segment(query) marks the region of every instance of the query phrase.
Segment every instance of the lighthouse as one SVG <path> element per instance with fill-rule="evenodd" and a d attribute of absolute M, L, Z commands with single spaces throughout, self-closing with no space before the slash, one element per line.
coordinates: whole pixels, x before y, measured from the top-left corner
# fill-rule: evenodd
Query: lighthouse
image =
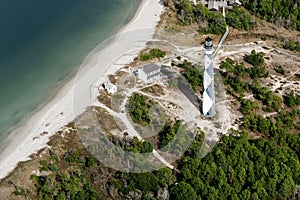
<path fill-rule="evenodd" d="M 215 116 L 216 115 L 215 106 L 215 100 L 214 81 L 214 77 L 213 60 L 212 56 L 213 50 L 213 45 L 212 40 L 210 37 L 206 38 L 204 48 L 205 48 L 204 63 L 204 70 L 203 83 L 204 87 L 203 96 L 203 100 L 202 109 L 204 117 L 210 118 Z"/>

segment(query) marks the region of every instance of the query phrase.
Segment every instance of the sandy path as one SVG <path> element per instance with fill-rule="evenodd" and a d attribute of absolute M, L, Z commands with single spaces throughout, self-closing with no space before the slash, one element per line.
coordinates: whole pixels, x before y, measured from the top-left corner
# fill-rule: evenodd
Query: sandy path
<path fill-rule="evenodd" d="M 159 0 L 143 0 L 136 14 L 129 24 L 124 27 L 118 34 L 111 44 L 91 57 L 85 63 L 81 68 L 80 73 L 63 86 L 60 90 L 50 102 L 34 114 L 23 124 L 13 131 L 9 138 L 11 142 L 5 150 L 0 156 L 0 179 L 4 178 L 10 172 L 15 168 L 18 162 L 28 160 L 31 154 L 46 146 L 50 136 L 59 130 L 66 124 L 74 119 L 76 115 L 80 114 L 87 106 L 92 104 L 91 88 L 104 80 L 106 75 L 114 72 L 123 66 L 113 62 L 118 58 L 122 57 L 127 51 L 132 53 L 126 56 L 125 61 L 131 62 L 137 53 L 145 47 L 147 40 L 151 39 L 163 8 Z M 44 131 L 49 133 L 45 135 L 39 135 Z M 113 67 L 108 68 L 109 65 Z"/>

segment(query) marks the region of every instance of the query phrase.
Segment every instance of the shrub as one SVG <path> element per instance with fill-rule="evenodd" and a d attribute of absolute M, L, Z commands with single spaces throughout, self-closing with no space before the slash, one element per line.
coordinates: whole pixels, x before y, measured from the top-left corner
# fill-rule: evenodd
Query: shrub
<path fill-rule="evenodd" d="M 145 96 L 141 94 L 135 93 L 130 97 L 129 102 L 129 112 L 133 122 L 138 123 L 144 126 L 146 126 L 150 124 L 151 120 L 149 109 L 152 105 L 152 103 L 148 102 L 146 102 L 147 100 Z"/>
<path fill-rule="evenodd" d="M 261 52 L 257 53 L 256 52 L 255 50 L 252 50 L 250 55 L 247 55 L 245 58 L 246 62 L 247 62 L 253 65 L 254 66 L 262 66 L 264 64 L 264 60 L 263 55 L 265 55 Z"/>
<path fill-rule="evenodd" d="M 280 65 L 274 70 L 278 73 L 284 75 L 285 73 L 285 72 L 284 68 Z"/>
<path fill-rule="evenodd" d="M 142 61 L 146 61 L 151 60 L 155 58 L 161 58 L 165 57 L 166 53 L 167 52 L 162 51 L 159 49 L 152 49 L 148 52 L 150 53 L 145 53 L 140 55 L 140 60 Z"/>

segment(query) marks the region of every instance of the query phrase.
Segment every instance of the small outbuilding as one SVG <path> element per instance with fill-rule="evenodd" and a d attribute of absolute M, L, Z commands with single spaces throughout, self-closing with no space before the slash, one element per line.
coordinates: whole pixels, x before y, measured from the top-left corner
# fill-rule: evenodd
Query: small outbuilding
<path fill-rule="evenodd" d="M 191 0 L 195 6 L 196 4 L 197 6 L 197 0 Z"/>
<path fill-rule="evenodd" d="M 228 2 L 229 6 L 240 6 L 243 4 L 238 0 L 229 0 Z"/>
<path fill-rule="evenodd" d="M 113 94 L 117 92 L 117 86 L 108 81 L 104 83 L 103 85 L 104 89 L 110 94 Z"/>
<path fill-rule="evenodd" d="M 218 11 L 219 9 L 219 3 L 215 1 L 209 1 L 208 4 L 208 9 L 211 11 Z"/>
<path fill-rule="evenodd" d="M 206 4 L 209 10 L 212 11 L 217 11 L 221 8 L 227 8 L 232 9 L 232 7 L 236 6 L 240 6 L 243 4 L 239 1 L 241 0 L 217 0 L 219 1 L 213 0 L 207 0 L 207 4 Z"/>
<path fill-rule="evenodd" d="M 143 67 L 138 69 L 137 72 L 137 77 L 142 80 L 142 81 L 146 83 L 150 83 L 161 78 L 161 73 L 160 75 L 161 70 L 161 66 L 160 66 L 156 64 L 152 63 L 147 65 L 146 65 Z"/>

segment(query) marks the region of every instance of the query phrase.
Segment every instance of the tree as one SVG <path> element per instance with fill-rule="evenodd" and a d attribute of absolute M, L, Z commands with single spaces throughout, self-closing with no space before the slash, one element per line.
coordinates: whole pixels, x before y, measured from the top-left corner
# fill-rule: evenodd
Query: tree
<path fill-rule="evenodd" d="M 244 0 L 243 5 L 255 15 L 275 24 L 278 26 L 283 26 L 287 28 L 295 29 L 299 30 L 300 29 L 300 25 L 299 21 L 300 15 L 299 1 L 295 0 L 291 0 L 287 1 L 287 0 L 282 1 L 278 0 L 259 0 L 261 1 L 254 0 L 256 1 L 250 0 Z"/>
<path fill-rule="evenodd" d="M 192 9 L 191 1 L 189 0 L 182 0 L 182 9 L 180 13 L 182 16 L 183 22 L 186 23 L 186 19 L 190 25 L 191 24 L 194 18 L 193 7 Z"/>
<path fill-rule="evenodd" d="M 149 172 L 147 173 L 142 173 L 132 174 L 131 176 L 132 184 L 136 186 L 135 187 L 141 190 L 142 191 L 148 191 L 157 192 L 159 188 L 159 183 L 158 185 L 159 180 L 158 179 L 153 173 Z"/>
<path fill-rule="evenodd" d="M 188 200 L 186 199 L 193 200 L 198 200 L 197 195 L 192 186 L 189 184 L 183 181 L 178 183 L 177 183 L 173 185 L 170 189 L 170 199 L 179 200 Z"/>
<path fill-rule="evenodd" d="M 254 112 L 258 110 L 259 109 L 259 105 L 257 104 L 258 103 L 247 99 L 245 100 L 243 100 L 241 104 L 241 112 L 244 114 L 249 114 Z"/>
<path fill-rule="evenodd" d="M 254 28 L 257 26 L 256 21 L 252 20 L 251 15 L 247 14 L 244 9 L 243 9 L 239 7 L 234 7 L 226 16 L 226 23 L 230 26 L 237 29 L 244 30 L 249 30 Z"/>
<path fill-rule="evenodd" d="M 298 96 L 294 94 L 294 93 L 293 89 L 290 93 L 284 96 L 284 103 L 289 107 L 293 107 L 297 105 L 300 105 L 300 98 L 299 94 Z"/>
<path fill-rule="evenodd" d="M 151 121 L 151 117 L 149 112 L 149 108 L 151 107 L 154 102 L 149 101 L 144 95 L 137 93 L 135 93 L 130 97 L 128 106 L 129 108 L 129 112 L 132 119 L 135 123 L 138 123 L 144 126 L 145 126 L 149 125 Z"/>
<path fill-rule="evenodd" d="M 92 167 L 94 165 L 95 161 L 94 157 L 91 155 L 90 156 L 86 156 L 85 165 L 87 167 Z"/>
<path fill-rule="evenodd" d="M 276 72 L 280 74 L 285 75 L 285 71 L 283 67 L 280 65 L 275 69 Z"/>
<path fill-rule="evenodd" d="M 248 55 L 245 57 L 245 61 L 253 65 L 254 66 L 258 67 L 263 65 L 264 64 L 264 60 L 263 56 L 264 54 L 262 52 L 258 53 L 257 54 L 255 50 L 252 50 L 250 55 Z"/>
<path fill-rule="evenodd" d="M 196 21 L 199 25 L 200 27 L 199 31 L 200 33 L 211 34 L 221 34 L 225 32 L 226 30 L 226 22 L 222 14 L 218 13 L 214 13 L 209 11 L 208 8 L 207 8 L 200 3 L 195 6 L 194 10 Z M 205 26 L 203 26 L 203 24 L 208 24 Z"/>
<path fill-rule="evenodd" d="M 141 147 L 140 148 L 140 152 L 143 153 L 149 153 L 153 151 L 153 147 L 151 143 L 147 141 L 143 141 Z"/>
<path fill-rule="evenodd" d="M 176 180 L 176 177 L 172 170 L 166 167 L 163 168 L 155 172 L 155 175 L 158 179 L 160 183 L 161 187 L 168 187 L 168 186 L 173 184 Z"/>

